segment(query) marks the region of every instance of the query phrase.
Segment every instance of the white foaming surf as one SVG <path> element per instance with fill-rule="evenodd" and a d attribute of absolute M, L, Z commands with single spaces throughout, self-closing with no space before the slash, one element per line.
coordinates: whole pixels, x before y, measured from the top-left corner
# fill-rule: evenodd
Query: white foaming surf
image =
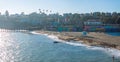
<path fill-rule="evenodd" d="M 43 35 L 48 36 L 48 34 L 36 33 L 38 32 L 33 31 L 29 33 L 40 35 Z"/>
<path fill-rule="evenodd" d="M 41 34 L 34 31 L 33 31 L 29 33 L 36 34 Z"/>
<path fill-rule="evenodd" d="M 112 48 L 106 48 L 94 46 L 91 46 L 87 48 L 89 49 L 96 50 L 100 50 L 105 52 L 111 56 L 114 56 L 118 58 L 119 57 L 120 59 L 120 50 L 119 50 Z"/>
<path fill-rule="evenodd" d="M 112 56 L 119 57 L 120 57 L 120 50 L 115 49 L 111 48 L 106 48 L 94 46 L 89 46 L 81 43 L 79 43 L 83 41 L 81 41 L 76 43 L 74 42 L 68 42 L 60 39 L 56 36 L 54 35 L 42 34 L 40 35 L 44 35 L 51 39 L 55 40 L 56 41 L 64 43 L 75 46 L 82 46 L 87 48 L 88 49 L 95 50 L 99 50 L 103 51 Z M 32 32 L 31 33 L 35 34 L 39 34 L 41 33 Z"/>
<path fill-rule="evenodd" d="M 112 56 L 119 57 L 120 59 L 120 50 L 115 49 L 111 48 L 113 49 L 110 48 L 107 48 L 106 51 L 107 52 Z"/>
<path fill-rule="evenodd" d="M 53 35 L 48 35 L 48 37 L 56 41 L 64 43 L 71 45 L 78 46 L 88 46 L 84 44 L 83 44 L 79 42 L 80 43 L 76 42 L 78 43 L 73 42 L 69 42 L 59 39 L 57 36 Z M 82 42 L 82 41 L 81 40 L 81 42 Z"/>

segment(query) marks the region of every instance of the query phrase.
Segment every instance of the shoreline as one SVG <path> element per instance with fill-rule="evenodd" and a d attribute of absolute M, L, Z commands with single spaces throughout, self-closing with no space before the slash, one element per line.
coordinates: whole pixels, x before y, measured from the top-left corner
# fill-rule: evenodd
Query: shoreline
<path fill-rule="evenodd" d="M 69 32 L 62 32 L 62 33 L 59 33 L 59 32 L 53 32 L 53 31 L 34 31 L 30 33 L 37 34 L 37 35 L 44 35 L 47 36 L 49 38 L 54 40 L 53 43 L 55 42 L 55 43 L 65 43 L 65 44 L 68 44 L 73 46 L 81 46 L 91 50 L 99 50 L 105 52 L 107 54 L 110 55 L 112 58 L 114 55 L 116 58 L 120 58 L 120 49 L 118 49 L 110 46 L 108 46 L 109 44 L 107 45 L 106 44 L 103 44 L 103 45 L 99 45 L 99 43 L 95 41 L 94 41 L 94 43 L 89 43 L 88 39 L 87 41 L 80 40 L 78 39 L 75 41 L 73 39 L 69 40 L 69 38 L 75 38 L 68 34 L 67 35 L 64 34 Z M 76 35 L 76 32 L 72 32 L 72 35 L 74 34 L 74 35 Z M 79 35 L 80 34 L 80 32 L 77 32 L 77 35 Z M 65 37 L 65 36 L 68 36 L 68 38 Z M 65 38 L 68 39 L 68 40 L 65 40 Z M 60 37 L 62 37 L 62 39 Z M 71 33 L 71 32 L 70 32 Z M 79 34 L 78 33 L 79 33 Z M 69 35 L 69 36 L 68 36 Z M 70 36 L 70 37 L 69 37 Z M 69 41 L 68 40 L 69 40 Z M 85 43 L 86 42 L 86 43 Z"/>
<path fill-rule="evenodd" d="M 33 31 L 37 33 L 40 33 L 40 34 L 48 34 L 48 35 L 54 35 L 57 36 L 59 39 L 66 41 L 66 42 L 74 41 L 74 42 L 79 42 L 83 44 L 84 44 L 89 46 L 98 46 L 98 47 L 103 47 L 103 48 L 114 48 L 114 49 L 117 49 L 120 50 L 120 45 L 113 42 L 113 43 L 107 41 L 104 41 L 104 39 L 100 39 L 96 37 L 91 36 L 88 34 L 88 36 L 81 36 L 81 32 L 61 32 L 60 34 L 59 32 L 53 32 L 53 31 Z M 105 36 L 105 34 L 104 33 L 97 33 L 100 34 L 101 36 L 103 35 Z M 95 33 L 92 33 L 92 34 L 95 34 Z M 106 37 L 109 35 L 106 35 Z M 109 38 L 111 40 L 111 38 Z M 101 34 L 103 34 L 101 35 Z M 99 37 L 99 35 L 98 36 Z M 81 42 L 81 41 L 83 41 Z M 114 43 L 114 44 L 113 43 Z"/>

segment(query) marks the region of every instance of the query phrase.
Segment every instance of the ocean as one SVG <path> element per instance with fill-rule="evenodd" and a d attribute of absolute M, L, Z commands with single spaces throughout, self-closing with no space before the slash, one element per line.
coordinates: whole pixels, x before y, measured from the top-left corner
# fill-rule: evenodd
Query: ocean
<path fill-rule="evenodd" d="M 115 62 L 120 62 L 120 51 L 115 49 L 105 48 L 92 46 L 88 46 L 80 43 L 70 42 L 66 42 L 57 38 L 56 36 L 52 35 L 42 34 L 34 33 L 30 33 L 14 32 L 0 32 L 0 62 L 112 62 L 112 57 L 114 54 L 115 58 Z M 54 43 L 54 41 L 58 41 L 61 43 Z"/>

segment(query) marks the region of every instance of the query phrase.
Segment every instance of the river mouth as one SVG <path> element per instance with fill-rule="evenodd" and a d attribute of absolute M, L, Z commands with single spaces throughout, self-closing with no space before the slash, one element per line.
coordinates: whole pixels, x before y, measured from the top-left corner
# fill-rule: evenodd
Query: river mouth
<path fill-rule="evenodd" d="M 0 32 L 0 62 L 9 62 L 7 61 L 13 62 L 11 61 L 16 62 L 110 62 L 112 60 L 112 56 L 101 50 L 97 48 L 90 47 L 90 48 L 83 45 L 79 46 L 73 46 L 72 42 L 70 46 L 70 44 L 62 43 L 52 43 L 55 41 L 51 38 L 47 37 L 44 35 L 39 35 L 26 33 L 16 32 L 11 32 L 13 33 L 7 32 Z M 120 60 L 117 59 L 116 62 L 120 61 Z"/>

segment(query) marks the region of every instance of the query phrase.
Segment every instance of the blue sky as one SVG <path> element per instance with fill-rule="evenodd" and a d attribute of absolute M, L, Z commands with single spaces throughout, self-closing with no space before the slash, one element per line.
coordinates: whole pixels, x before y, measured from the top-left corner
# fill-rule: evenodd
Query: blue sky
<path fill-rule="evenodd" d="M 41 9 L 48 10 L 52 10 L 55 14 L 56 12 L 63 13 L 70 13 L 68 12 L 75 13 L 87 13 L 100 11 L 101 12 L 113 12 L 117 11 L 115 12 L 120 12 L 120 6 L 119 8 L 120 4 L 120 0 L 0 0 L 0 11 L 2 14 L 6 11 L 4 10 L 8 10 L 11 14 L 25 12 L 27 14 L 33 12 L 38 12 L 39 7 Z"/>

